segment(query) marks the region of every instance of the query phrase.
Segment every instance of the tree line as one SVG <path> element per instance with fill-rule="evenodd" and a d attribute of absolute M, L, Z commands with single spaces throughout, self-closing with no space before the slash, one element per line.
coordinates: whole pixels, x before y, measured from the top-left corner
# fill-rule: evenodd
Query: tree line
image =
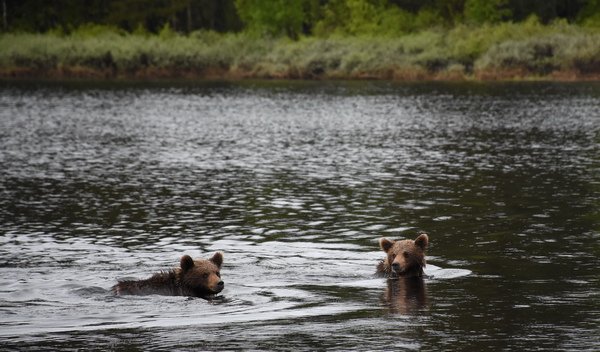
<path fill-rule="evenodd" d="M 219 32 L 234 32 L 245 31 L 263 35 L 277 36 L 286 35 L 292 38 L 304 36 L 355 35 L 399 35 L 433 27 L 451 27 L 459 24 L 476 25 L 504 22 L 519 22 L 534 16 L 542 23 L 548 23 L 558 20 L 600 27 L 600 0 L 2 0 L 2 31 L 7 32 L 45 32 L 51 30 L 70 31 L 86 25 L 104 25 L 130 32 L 141 31 L 156 33 L 166 27 L 183 34 L 199 30 L 207 30 Z"/>

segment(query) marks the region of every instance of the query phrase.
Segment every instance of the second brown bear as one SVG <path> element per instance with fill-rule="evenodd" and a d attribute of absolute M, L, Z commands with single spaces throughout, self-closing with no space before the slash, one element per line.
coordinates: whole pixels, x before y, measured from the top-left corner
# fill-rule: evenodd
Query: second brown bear
<path fill-rule="evenodd" d="M 383 237 L 379 241 L 381 249 L 386 253 L 386 257 L 377 265 L 377 274 L 388 277 L 421 277 L 426 264 L 425 255 L 425 251 L 428 246 L 429 241 L 427 233 L 420 233 L 418 237 L 414 240 L 402 240 L 394 241 Z"/>

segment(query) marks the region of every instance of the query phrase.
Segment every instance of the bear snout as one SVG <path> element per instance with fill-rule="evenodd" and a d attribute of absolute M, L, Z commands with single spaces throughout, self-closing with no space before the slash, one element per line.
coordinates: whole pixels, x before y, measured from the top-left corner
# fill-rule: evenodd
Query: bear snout
<path fill-rule="evenodd" d="M 221 279 L 215 286 L 214 285 L 213 292 L 217 293 L 221 292 L 224 288 L 224 283 Z"/>
<path fill-rule="evenodd" d="M 392 263 L 392 269 L 395 273 L 399 273 L 401 270 L 400 264 L 396 262 Z"/>

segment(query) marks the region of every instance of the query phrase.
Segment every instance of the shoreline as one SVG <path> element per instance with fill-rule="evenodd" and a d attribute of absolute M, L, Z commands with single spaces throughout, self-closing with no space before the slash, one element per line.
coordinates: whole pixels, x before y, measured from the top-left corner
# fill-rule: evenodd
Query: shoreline
<path fill-rule="evenodd" d="M 431 72 L 417 68 L 413 70 L 391 69 L 374 72 L 362 72 L 351 74 L 336 72 L 305 72 L 293 71 L 274 74 L 270 73 L 246 71 L 237 69 L 209 68 L 193 70 L 187 70 L 156 68 L 147 68 L 125 72 L 121 72 L 109 69 L 98 69 L 87 67 L 63 67 L 46 69 L 19 68 L 7 69 L 0 68 L 0 80 L 8 81 L 31 80 L 83 80 L 106 81 L 143 81 L 180 80 L 219 81 L 267 80 L 346 81 L 377 81 L 410 82 L 533 82 L 600 82 L 600 73 L 583 73 L 571 70 L 557 70 L 545 75 L 536 74 L 523 69 L 507 69 L 483 70 L 470 73 L 441 71 L 437 72 Z"/>
<path fill-rule="evenodd" d="M 315 80 L 380 80 L 404 82 L 435 81 L 600 81 L 600 31 L 563 23 L 544 25 L 534 22 L 524 22 L 475 27 L 459 26 L 446 30 L 426 30 L 395 37 L 304 37 L 294 40 L 284 37 L 257 37 L 247 33 L 230 33 L 198 32 L 187 35 L 172 33 L 168 35 L 146 35 L 115 33 L 107 30 L 93 35 L 76 32 L 67 35 L 20 33 L 0 34 L 0 79 L 78 79 L 111 80 Z"/>

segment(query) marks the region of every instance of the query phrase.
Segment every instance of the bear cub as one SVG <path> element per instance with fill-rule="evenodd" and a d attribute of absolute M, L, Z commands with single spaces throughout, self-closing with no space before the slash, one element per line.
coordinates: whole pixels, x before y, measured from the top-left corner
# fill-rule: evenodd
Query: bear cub
<path fill-rule="evenodd" d="M 222 291 L 224 287 L 224 283 L 221 279 L 220 274 L 220 269 L 223 262 L 223 252 L 217 252 L 209 259 L 193 259 L 188 255 L 181 256 L 180 267 L 172 269 L 168 271 L 156 273 L 150 278 L 143 280 L 126 280 L 120 281 L 112 287 L 112 291 L 118 295 L 148 295 L 153 294 L 198 297 L 208 299 Z"/>
<path fill-rule="evenodd" d="M 395 241 L 385 238 L 381 238 L 379 242 L 381 249 L 386 253 L 386 257 L 377 265 L 377 274 L 381 276 L 389 277 L 393 278 L 398 277 L 422 277 L 424 268 L 426 264 L 425 257 L 425 251 L 429 243 L 429 239 L 427 233 L 420 233 L 418 237 L 414 240 L 401 240 Z"/>

